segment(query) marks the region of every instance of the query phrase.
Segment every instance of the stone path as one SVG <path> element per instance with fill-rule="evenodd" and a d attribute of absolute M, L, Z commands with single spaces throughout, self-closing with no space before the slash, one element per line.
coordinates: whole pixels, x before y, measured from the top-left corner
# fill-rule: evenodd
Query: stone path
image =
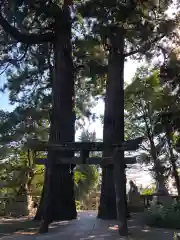
<path fill-rule="evenodd" d="M 44 235 L 20 235 L 14 234 L 16 235 L 12 235 L 0 236 L 0 240 L 42 240 L 93 240 L 91 239 L 98 240 L 105 240 L 109 239 L 113 240 L 120 239 L 117 230 L 117 221 L 103 221 L 96 218 L 97 213 L 92 211 L 93 212 L 83 212 L 79 213 L 79 218 L 70 222 L 66 221 L 58 223 L 53 224 L 50 228 L 56 228 L 49 233 Z M 136 214 L 129 222 L 129 229 L 131 233 L 131 237 L 128 239 L 137 240 L 145 240 L 143 239 L 152 240 L 158 240 L 162 239 L 169 240 L 173 240 L 174 231 L 169 230 L 155 229 L 150 228 L 146 227 L 141 224 L 140 217 Z"/>

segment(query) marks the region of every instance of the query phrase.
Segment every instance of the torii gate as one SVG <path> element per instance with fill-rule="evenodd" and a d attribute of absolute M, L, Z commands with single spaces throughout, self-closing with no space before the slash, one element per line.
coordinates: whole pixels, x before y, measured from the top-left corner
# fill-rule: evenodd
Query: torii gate
<path fill-rule="evenodd" d="M 126 164 L 132 164 L 136 163 L 136 158 L 132 157 L 122 159 L 119 162 L 119 153 L 123 151 L 136 151 L 141 143 L 143 139 L 142 137 L 135 139 L 126 141 L 120 144 L 106 144 L 102 142 L 70 142 L 58 144 L 49 144 L 46 142 L 33 141 L 31 144 L 28 144 L 29 149 L 33 150 L 34 152 L 45 151 L 43 152 L 51 151 L 55 151 L 60 153 L 65 151 L 68 152 L 80 152 L 80 157 L 67 157 L 59 158 L 56 162 L 50 161 L 46 158 L 36 158 L 34 163 L 44 165 L 48 168 L 51 168 L 55 164 L 97 164 L 106 165 L 113 164 L 115 165 L 114 170 L 114 180 L 116 188 L 116 199 L 121 199 L 122 193 L 122 185 L 123 183 L 119 181 L 119 178 L 125 170 Z M 93 152 L 103 151 L 104 149 L 113 151 L 113 156 L 104 158 L 100 157 L 90 157 L 88 153 Z M 44 218 L 39 232 L 47 232 L 48 228 L 49 222 L 47 222 L 48 217 Z M 117 213 L 119 224 L 119 228 L 122 223 L 122 219 L 126 219 L 126 216 L 120 217 L 122 214 L 120 206 L 117 201 Z M 49 202 L 48 194 L 45 194 L 46 198 L 48 198 L 44 200 L 49 208 L 48 200 Z M 125 202 L 125 198 L 121 201 Z M 47 214 L 47 212 L 44 213 Z"/>

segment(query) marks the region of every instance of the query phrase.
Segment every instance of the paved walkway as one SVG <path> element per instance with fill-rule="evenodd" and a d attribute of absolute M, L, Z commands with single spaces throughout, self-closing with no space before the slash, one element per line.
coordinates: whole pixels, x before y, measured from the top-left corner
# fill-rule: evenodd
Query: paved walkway
<path fill-rule="evenodd" d="M 109 239 L 113 240 L 120 239 L 117 230 L 117 221 L 103 221 L 96 218 L 97 212 L 88 212 L 83 212 L 79 213 L 79 218 L 70 222 L 66 221 L 53 224 L 50 228 L 55 228 L 55 230 L 50 230 L 50 233 L 42 235 L 17 235 L 17 234 L 9 236 L 8 235 L 0 237 L 0 240 L 42 240 L 93 240 L 91 239 L 98 240 L 105 240 Z M 129 222 L 129 229 L 131 233 L 131 237 L 128 239 L 139 240 L 145 240 L 143 239 L 152 240 L 158 240 L 162 239 L 169 240 L 173 240 L 174 231 L 167 230 L 153 229 L 143 226 L 138 215 L 135 215 Z"/>

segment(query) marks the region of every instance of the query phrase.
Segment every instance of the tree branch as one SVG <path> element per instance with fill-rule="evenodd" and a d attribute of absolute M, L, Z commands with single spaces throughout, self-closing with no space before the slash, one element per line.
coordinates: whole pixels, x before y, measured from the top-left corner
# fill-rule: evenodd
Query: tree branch
<path fill-rule="evenodd" d="M 24 54 L 19 58 L 4 58 L 4 61 L 7 63 L 14 65 L 16 67 L 18 67 L 18 63 L 20 62 L 26 57 L 28 50 L 29 45 L 28 44 L 25 48 Z"/>
<path fill-rule="evenodd" d="M 10 35 L 19 42 L 21 42 L 27 44 L 38 44 L 46 42 L 50 42 L 54 39 L 55 35 L 51 32 L 42 34 L 30 34 L 22 33 L 16 28 L 10 25 L 6 19 L 2 16 L 2 13 L 0 13 L 0 24 L 4 30 L 4 31 Z"/>
<path fill-rule="evenodd" d="M 163 35 L 160 37 L 158 36 L 153 39 L 152 41 L 146 43 L 141 47 L 139 47 L 139 48 L 124 54 L 124 57 L 128 57 L 138 53 L 144 53 L 151 48 L 151 45 L 162 39 L 165 35 Z"/>
<path fill-rule="evenodd" d="M 10 62 L 9 64 L 8 62 L 4 69 L 0 72 L 0 76 L 5 73 L 9 66 L 10 66 Z M 2 89 L 0 89 L 0 92 L 2 92 Z"/>
<path fill-rule="evenodd" d="M 140 148 L 145 151 L 149 152 L 151 150 L 143 145 L 142 144 Z"/>
<path fill-rule="evenodd" d="M 45 4 L 44 0 L 42 1 L 43 0 L 36 1 L 28 0 L 23 1 L 30 6 L 29 7 L 37 11 L 38 9 L 42 15 L 43 12 L 47 17 L 54 17 L 58 16 L 62 13 L 62 9 L 56 4 L 51 1 L 47 4 Z"/>

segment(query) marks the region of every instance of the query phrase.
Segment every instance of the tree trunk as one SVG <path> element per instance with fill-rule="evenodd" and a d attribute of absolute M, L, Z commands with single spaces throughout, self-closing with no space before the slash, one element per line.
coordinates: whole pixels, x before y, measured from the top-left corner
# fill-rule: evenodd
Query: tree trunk
<path fill-rule="evenodd" d="M 115 219 L 117 218 L 116 207 L 116 200 L 114 184 L 113 173 L 114 168 L 111 166 L 107 166 L 102 168 L 102 181 L 101 188 L 100 203 L 98 213 L 98 218 L 106 220 L 107 219 Z"/>
<path fill-rule="evenodd" d="M 43 207 L 44 195 L 44 185 L 43 187 L 40 200 L 39 205 L 37 209 L 36 214 L 34 218 L 35 221 L 39 221 L 42 220 Z"/>
<path fill-rule="evenodd" d="M 116 199 L 116 197 L 114 185 L 114 178 L 113 173 L 114 167 L 113 169 L 112 165 L 110 166 L 103 167 L 102 172 L 101 194 L 100 199 L 100 203 L 98 211 L 98 218 L 106 220 L 109 219 L 117 219 Z M 125 198 L 126 212 L 127 219 L 128 218 L 130 217 L 130 213 L 129 213 L 126 195 L 126 189 L 124 189 L 125 193 L 124 194 Z"/>
<path fill-rule="evenodd" d="M 165 177 L 163 173 L 164 170 L 160 170 L 162 169 L 162 167 L 161 163 L 159 159 L 156 159 L 154 162 L 155 179 L 156 181 L 156 194 L 158 195 L 162 195 L 167 196 L 169 195 L 168 190 L 165 185 Z"/>
<path fill-rule="evenodd" d="M 176 164 L 174 159 L 172 158 L 171 157 L 171 162 L 173 170 L 173 174 L 175 181 L 178 194 L 180 197 L 180 181 L 178 173 Z"/>
<path fill-rule="evenodd" d="M 126 216 L 127 218 L 126 207 L 126 184 L 125 165 L 123 161 L 119 161 L 121 158 L 122 160 L 124 156 L 124 152 L 122 151 L 116 151 L 114 155 L 114 180 L 116 196 L 116 202 L 117 216 L 119 228 L 119 232 L 121 236 L 128 236 L 128 232 L 127 221 Z"/>
<path fill-rule="evenodd" d="M 69 7 L 64 5 L 63 12 L 63 23 L 61 19 L 56 19 L 55 31 L 56 33 L 56 38 L 54 42 L 54 72 L 52 88 L 52 111 L 49 143 L 53 143 L 70 142 L 74 141 L 75 129 L 75 115 L 73 111 L 74 107 L 74 71 L 72 57 L 71 34 L 71 21 Z M 77 216 L 74 192 L 74 185 L 72 168 L 70 164 L 62 165 L 55 165 L 54 161 L 59 157 L 59 153 L 50 150 L 48 153 L 47 176 L 45 180 L 43 211 L 43 223 L 39 232 L 48 232 L 48 224 L 54 220 L 66 220 L 75 219 Z M 60 156 L 72 157 L 74 153 L 70 152 L 62 152 Z"/>
<path fill-rule="evenodd" d="M 111 47 L 109 51 L 108 68 L 108 73 L 106 85 L 105 111 L 104 116 L 104 122 L 103 139 L 104 143 L 120 143 L 124 141 L 124 59 L 124 32 L 116 28 L 114 36 L 112 32 L 111 40 Z M 126 185 L 124 181 L 122 183 L 122 187 L 118 194 L 118 199 L 115 199 L 115 191 L 113 177 L 113 173 L 114 167 L 110 166 L 106 166 L 103 170 L 100 203 L 98 217 L 104 219 L 104 218 L 109 219 L 116 217 L 116 205 L 115 203 L 120 201 L 122 203 L 120 207 L 122 211 L 121 212 L 121 218 L 124 222 L 123 226 L 127 226 L 126 217 L 124 219 L 124 214 L 126 214 L 126 209 L 124 209 L 126 204 L 125 201 L 126 197 L 125 192 Z M 103 156 L 106 157 L 112 157 L 114 153 L 104 149 Z M 125 167 L 119 177 L 119 182 L 123 179 L 125 180 Z M 119 160 L 124 165 L 124 154 L 123 151 Z M 123 229 L 123 231 L 127 231 L 127 229 Z"/>
<path fill-rule="evenodd" d="M 154 141 L 150 136 L 149 138 L 151 151 L 151 155 L 154 162 L 154 168 L 156 184 L 156 194 L 161 195 L 169 195 L 168 191 L 165 185 L 164 176 L 162 170 L 161 171 L 162 167 L 160 161 L 157 156 L 156 145 L 155 147 Z"/>
<path fill-rule="evenodd" d="M 168 191 L 165 185 L 164 173 L 162 167 L 162 165 L 159 159 L 158 160 L 157 150 L 154 140 L 155 137 L 153 127 L 151 123 L 152 121 L 151 117 L 151 113 L 149 111 L 149 106 L 145 108 L 142 102 L 141 108 L 142 106 L 143 114 L 143 118 L 145 123 L 146 131 L 147 136 L 150 144 L 150 154 L 153 160 L 153 169 L 155 174 L 156 186 L 156 194 L 161 195 L 168 195 Z M 148 113 L 147 111 L 148 108 Z"/>
<path fill-rule="evenodd" d="M 166 131 L 166 136 L 168 144 L 170 156 L 170 161 L 172 166 L 172 170 L 174 171 L 172 171 L 175 181 L 178 194 L 180 197 L 180 181 L 177 169 L 175 156 L 174 155 L 172 146 L 171 141 L 171 133 L 170 135 L 172 128 L 171 130 L 171 126 L 167 126 Z"/>

